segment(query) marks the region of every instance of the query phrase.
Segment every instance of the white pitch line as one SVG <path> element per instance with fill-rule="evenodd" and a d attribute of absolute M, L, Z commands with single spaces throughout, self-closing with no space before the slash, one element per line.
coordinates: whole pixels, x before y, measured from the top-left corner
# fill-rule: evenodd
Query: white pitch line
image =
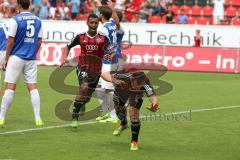
<path fill-rule="evenodd" d="M 17 133 L 29 132 L 33 131 L 37 131 L 49 129 L 60 128 L 62 128 L 70 126 L 70 124 L 65 124 L 63 125 L 51 126 L 47 127 L 35 128 L 20 130 L 12 131 L 4 132 L 0 133 L 0 135 L 12 134 Z M 89 121 L 87 122 L 79 123 L 79 125 L 83 125 L 96 123 L 96 121 Z"/>
<path fill-rule="evenodd" d="M 21 130 L 9 131 L 0 133 L 0 135 L 5 135 L 17 133 L 30 132 L 34 131 L 38 131 L 42 130 L 58 128 L 62 128 L 70 126 L 70 124 L 63 124 L 65 125 L 49 126 L 50 127 L 34 128 Z M 212 108 L 191 110 L 191 112 L 201 112 L 217 110 L 232 109 L 236 108 L 240 108 L 240 105 L 235 105 L 233 106 L 225 106 Z M 79 125 L 84 125 L 97 123 L 97 121 L 89 121 L 85 122 L 83 122 L 81 123 L 80 121 Z M 176 112 L 170 113 L 166 113 L 166 115 L 173 114 L 177 114 L 188 113 L 190 110 L 186 111 Z"/>

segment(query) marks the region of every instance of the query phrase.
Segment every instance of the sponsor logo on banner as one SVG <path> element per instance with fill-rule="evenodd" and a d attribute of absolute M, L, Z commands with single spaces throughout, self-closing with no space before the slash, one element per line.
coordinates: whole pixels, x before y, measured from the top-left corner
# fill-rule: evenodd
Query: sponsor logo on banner
<path fill-rule="evenodd" d="M 122 23 L 125 32 L 123 40 L 129 42 L 134 45 L 148 45 L 181 46 L 189 46 L 189 47 L 194 45 L 194 38 L 196 30 L 200 29 L 203 40 L 202 45 L 203 47 L 234 48 L 240 48 L 240 27 L 234 26 L 216 26 L 212 25 L 208 26 L 204 25 L 181 25 L 173 24 L 175 25 L 167 24 L 154 24 L 132 23 Z M 80 33 L 88 30 L 86 22 L 80 21 L 81 22 L 68 21 L 66 26 L 66 21 L 55 21 L 43 20 L 43 27 L 44 28 L 43 35 L 43 42 L 68 42 L 72 40 L 76 35 Z M 2 21 L 7 23 L 7 20 Z"/>
<path fill-rule="evenodd" d="M 37 63 L 38 65 L 42 65 L 51 66 L 60 65 L 63 59 L 64 50 L 66 46 L 66 43 L 42 43 L 41 47 L 37 55 Z M 80 48 L 77 47 L 71 50 L 69 55 L 69 59 L 71 59 L 79 55 L 80 51 Z M 75 65 L 75 63 L 73 62 L 71 62 L 71 65 Z"/>
<path fill-rule="evenodd" d="M 228 26 L 222 26 L 190 25 L 177 25 L 161 24 L 123 23 L 122 25 L 124 29 L 124 41 L 128 41 L 135 45 L 154 45 L 177 46 L 189 46 L 189 47 L 194 45 L 194 38 L 196 30 L 200 29 L 203 39 L 202 46 L 207 47 L 217 47 L 236 48 L 240 48 L 240 27 Z M 87 31 L 87 26 L 85 22 L 74 22 L 70 21 L 66 23 L 66 22 L 47 21 L 43 21 L 44 33 L 43 40 L 47 42 L 68 42 L 72 39 L 78 34 L 82 32 Z"/>
<path fill-rule="evenodd" d="M 166 66 L 169 70 L 190 71 L 220 72 L 239 73 L 238 68 L 239 63 L 238 50 L 236 49 L 204 48 L 182 47 L 170 47 L 148 46 L 136 46 L 136 45 L 122 51 L 127 58 L 127 63 L 132 64 L 139 65 L 143 69 L 148 69 L 159 70 L 158 66 L 162 65 Z M 66 43 L 43 43 L 37 57 L 38 65 L 48 65 L 46 66 L 60 65 L 63 59 L 64 48 L 66 47 Z M 81 52 L 80 48 L 76 48 L 72 49 L 70 53 L 69 58 L 77 57 Z M 71 62 L 71 65 L 76 65 L 76 62 Z"/>

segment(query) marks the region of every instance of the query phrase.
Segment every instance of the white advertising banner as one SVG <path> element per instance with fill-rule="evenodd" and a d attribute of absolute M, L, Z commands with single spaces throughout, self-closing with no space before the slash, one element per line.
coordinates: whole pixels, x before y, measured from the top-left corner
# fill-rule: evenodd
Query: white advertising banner
<path fill-rule="evenodd" d="M 214 26 L 192 25 L 181 25 L 163 24 L 129 23 L 121 23 L 125 31 L 124 41 L 130 42 L 135 45 L 149 45 L 172 46 L 193 46 L 194 42 L 194 38 L 196 29 L 200 29 L 203 37 L 203 47 L 210 47 L 233 48 L 240 48 L 240 27 L 228 26 Z M 43 21 L 44 33 L 44 41 L 49 42 L 67 42 L 71 40 L 75 36 L 79 33 L 87 30 L 86 22 L 82 22 L 76 21 L 75 22 L 69 21 Z"/>
<path fill-rule="evenodd" d="M 210 25 L 212 26 L 200 25 L 186 25 L 164 24 L 160 24 L 138 23 L 121 23 L 125 31 L 124 41 L 125 41 L 134 45 L 148 45 L 171 46 L 193 46 L 194 42 L 194 38 L 196 29 L 200 29 L 203 38 L 203 42 L 202 46 L 205 47 L 235 48 L 240 48 L 240 27 L 230 26 L 218 26 Z M 80 33 L 87 30 L 86 22 L 80 21 L 55 21 L 48 20 L 44 21 L 43 20 L 44 40 L 46 42 L 69 42 L 75 36 Z"/>

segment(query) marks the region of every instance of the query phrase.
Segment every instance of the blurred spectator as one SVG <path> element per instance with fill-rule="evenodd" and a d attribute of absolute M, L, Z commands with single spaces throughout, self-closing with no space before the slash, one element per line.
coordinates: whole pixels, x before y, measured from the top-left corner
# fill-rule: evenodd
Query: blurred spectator
<path fill-rule="evenodd" d="M 200 30 L 198 28 L 196 31 L 196 35 L 194 37 L 194 47 L 200 47 L 202 43 L 203 38 L 200 34 Z"/>
<path fill-rule="evenodd" d="M 85 0 L 80 0 L 80 4 L 79 9 L 80 7 L 79 12 L 79 13 L 84 14 L 85 12 Z"/>
<path fill-rule="evenodd" d="M 173 0 L 158 0 L 160 3 L 162 7 L 167 8 L 167 6 L 173 3 Z"/>
<path fill-rule="evenodd" d="M 188 20 L 188 18 L 185 13 L 185 10 L 183 9 L 181 9 L 180 13 L 177 18 L 178 25 L 179 24 L 187 24 Z"/>
<path fill-rule="evenodd" d="M 166 8 L 162 6 L 163 5 L 159 2 L 161 1 L 159 1 L 155 2 L 155 5 L 153 7 L 153 11 L 152 15 L 159 15 L 160 16 L 165 14 L 166 12 Z"/>
<path fill-rule="evenodd" d="M 126 6 L 125 16 L 127 21 L 131 22 L 135 22 L 133 21 L 137 20 L 137 16 L 139 16 L 135 13 L 139 13 L 139 12 L 141 8 L 141 4 L 145 1 L 143 0 L 131 0 L 133 1 L 129 1 L 132 3 L 128 3 Z"/>
<path fill-rule="evenodd" d="M 95 0 L 89 0 L 85 2 L 85 9 L 86 13 L 92 13 L 92 12 L 98 15 L 99 15 L 98 8 L 98 3 L 101 3 Z"/>
<path fill-rule="evenodd" d="M 126 0 L 116 0 L 115 7 L 115 9 L 121 11 L 125 10 L 125 4 Z"/>
<path fill-rule="evenodd" d="M 156 3 L 158 1 L 154 0 L 144 0 L 146 1 L 142 3 L 145 3 L 145 7 L 150 10 L 152 9 L 152 11 L 154 7 L 155 9 Z"/>
<path fill-rule="evenodd" d="M 47 0 L 44 0 L 43 4 L 44 5 L 40 6 L 39 13 L 39 18 L 42 19 L 48 19 L 49 15 L 50 17 L 49 11 L 50 5 Z"/>
<path fill-rule="evenodd" d="M 43 0 L 33 0 L 33 4 L 32 2 L 33 6 L 34 7 L 38 7 L 39 5 L 43 5 L 44 1 L 43 3 Z"/>
<path fill-rule="evenodd" d="M 174 18 L 175 15 L 173 11 L 172 10 L 172 5 L 168 5 L 165 17 L 166 18 L 166 22 L 167 24 L 171 24 L 175 23 Z"/>
<path fill-rule="evenodd" d="M 150 17 L 153 9 L 151 4 L 150 6 L 150 4 L 148 0 L 147 2 L 143 3 L 142 3 L 140 12 L 139 13 L 139 17 L 138 22 L 141 22 L 146 23 L 148 21 L 149 15 Z"/>
<path fill-rule="evenodd" d="M 213 6 L 214 4 L 213 10 L 214 24 L 220 24 L 220 21 L 224 19 L 224 5 L 225 1 L 223 0 L 213 0 Z"/>
<path fill-rule="evenodd" d="M 50 17 L 51 19 L 55 19 L 56 9 L 57 4 L 57 0 L 49 0 L 50 5 L 49 14 L 50 12 Z"/>
<path fill-rule="evenodd" d="M 71 13 L 71 18 L 72 20 L 76 20 L 77 19 L 78 11 L 79 13 L 80 0 L 72 0 L 70 3 L 72 8 Z"/>
<path fill-rule="evenodd" d="M 59 16 L 60 21 L 61 20 L 68 20 L 69 19 L 68 15 L 69 11 L 69 9 L 66 4 L 65 2 L 61 3 L 61 5 L 58 9 L 60 18 Z"/>
<path fill-rule="evenodd" d="M 188 22 L 188 18 L 185 13 L 187 12 L 183 10 L 179 11 L 182 12 L 178 15 L 179 7 L 172 8 L 171 4 L 173 4 L 174 0 L 111 0 L 115 2 L 115 9 L 122 11 L 123 15 L 123 22 L 147 22 L 150 16 L 164 16 L 164 20 L 166 20 L 166 23 L 174 23 L 185 24 Z M 102 0 L 31 0 L 32 4 L 30 11 L 38 16 L 42 19 L 76 20 L 78 19 L 82 20 L 86 20 L 87 15 L 93 12 L 98 15 L 98 4 Z M 214 6 L 213 15 L 209 19 L 214 21 L 208 24 L 215 24 L 219 24 L 223 22 L 224 18 L 224 0 L 209 0 Z M 7 6 L 9 5 L 16 4 L 16 0 L 0 0 L 0 18 L 4 18 L 8 17 L 7 14 Z M 203 0 L 198 0 L 199 3 Z M 187 0 L 184 2 L 188 2 Z"/>

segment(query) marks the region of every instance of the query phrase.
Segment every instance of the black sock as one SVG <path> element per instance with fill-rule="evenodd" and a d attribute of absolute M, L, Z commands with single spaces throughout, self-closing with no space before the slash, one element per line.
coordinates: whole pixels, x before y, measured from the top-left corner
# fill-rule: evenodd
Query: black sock
<path fill-rule="evenodd" d="M 127 124 L 127 114 L 126 109 L 125 111 L 117 113 L 117 115 L 120 121 L 121 121 L 121 125 L 124 126 Z"/>
<path fill-rule="evenodd" d="M 85 103 L 80 101 L 75 101 L 73 105 L 73 108 L 72 119 L 78 119 L 80 110 L 82 106 L 84 106 Z"/>
<path fill-rule="evenodd" d="M 132 122 L 131 126 L 132 136 L 132 141 L 138 142 L 138 138 L 141 124 L 140 122 Z"/>

